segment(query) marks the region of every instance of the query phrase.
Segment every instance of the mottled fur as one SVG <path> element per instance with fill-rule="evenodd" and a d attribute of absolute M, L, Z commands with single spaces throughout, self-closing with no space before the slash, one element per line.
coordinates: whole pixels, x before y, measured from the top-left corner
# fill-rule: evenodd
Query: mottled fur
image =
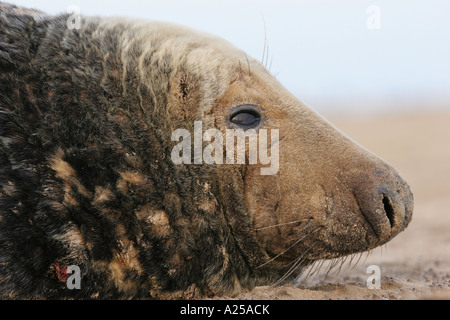
<path fill-rule="evenodd" d="M 224 89 L 214 70 L 203 70 L 195 77 L 187 74 L 180 60 L 188 59 L 187 55 L 202 47 L 202 43 L 185 41 L 183 30 L 171 38 L 172 26 L 146 23 L 110 19 L 82 18 L 83 29 L 70 31 L 66 25 L 68 15 L 56 16 L 18 14 L 2 7 L 0 19 L 0 89 L 2 100 L 0 104 L 0 206 L 0 292 L 4 297 L 47 298 L 113 298 L 166 297 L 163 292 L 182 292 L 177 296 L 232 293 L 240 282 L 253 285 L 248 267 L 231 236 L 224 217 L 225 204 L 217 200 L 210 188 L 218 188 L 213 176 L 204 167 L 175 168 L 170 159 L 170 134 L 177 126 L 185 127 L 189 120 L 202 119 L 202 113 Z M 70 291 L 50 271 L 55 262 L 62 265 L 78 265 L 82 271 L 83 289 Z M 198 203 L 212 203 L 203 209 L 199 209 Z M 176 110 L 181 102 L 188 111 Z M 155 27 L 166 34 L 154 34 Z M 196 68 L 203 68 L 199 60 Z"/>
<path fill-rule="evenodd" d="M 327 125 L 309 111 L 294 111 L 298 103 L 276 83 L 260 64 L 220 39 L 168 24 L 112 18 L 83 17 L 80 30 L 71 30 L 65 25 L 69 15 L 49 16 L 39 12 L 0 5 L 0 298 L 88 298 L 103 299 L 126 298 L 190 298 L 225 294 L 232 295 L 260 284 L 273 283 L 289 270 L 290 265 L 274 257 L 301 235 L 279 229 L 261 229 L 275 222 L 271 213 L 287 204 L 278 197 L 288 185 L 279 182 L 280 175 L 291 176 L 290 168 L 276 176 L 263 178 L 251 173 L 256 169 L 240 165 L 209 166 L 205 165 L 174 165 L 170 158 L 172 148 L 171 133 L 178 128 L 192 129 L 193 121 L 202 120 L 205 126 L 223 128 L 221 120 L 227 109 L 241 103 L 256 103 L 269 110 L 272 106 L 287 105 L 282 109 L 273 111 L 287 121 L 286 113 L 309 119 L 321 128 Z M 388 240 L 376 241 L 372 232 L 364 231 L 367 243 L 359 244 L 352 240 L 343 240 L 346 228 L 325 234 L 323 221 L 318 218 L 320 233 L 315 234 L 312 242 L 304 241 L 302 249 L 318 242 L 316 251 L 309 251 L 303 265 L 313 260 L 365 250 Z M 82 278 L 82 290 L 69 290 L 55 272 L 59 266 L 79 265 Z M 329 206 L 333 196 L 321 189 L 321 201 Z M 318 225 L 301 225 L 303 234 L 312 234 Z M 330 236 L 344 242 L 332 250 L 327 240 Z M 322 134 L 311 134 L 316 142 L 333 130 L 324 128 Z M 292 165 L 290 154 L 302 153 L 293 147 L 284 158 Z M 338 144 L 351 144 L 347 139 L 339 135 Z M 286 129 L 280 140 L 291 141 Z M 278 128 L 280 123 L 268 121 L 266 125 Z M 269 85 L 276 89 L 272 92 L 262 93 Z M 362 154 L 361 163 L 373 159 Z M 314 127 L 305 122 L 302 131 Z M 301 250 L 289 254 L 300 256 Z"/>

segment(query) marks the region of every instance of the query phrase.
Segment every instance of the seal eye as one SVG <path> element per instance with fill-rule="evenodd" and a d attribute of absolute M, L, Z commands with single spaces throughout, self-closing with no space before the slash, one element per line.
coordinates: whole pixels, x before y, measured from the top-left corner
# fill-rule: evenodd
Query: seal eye
<path fill-rule="evenodd" d="M 256 110 L 252 108 L 245 108 L 245 107 L 241 109 L 233 113 L 233 114 L 230 118 L 230 122 L 240 127 L 245 128 L 252 128 L 256 127 L 260 124 L 261 120 L 261 114 Z"/>

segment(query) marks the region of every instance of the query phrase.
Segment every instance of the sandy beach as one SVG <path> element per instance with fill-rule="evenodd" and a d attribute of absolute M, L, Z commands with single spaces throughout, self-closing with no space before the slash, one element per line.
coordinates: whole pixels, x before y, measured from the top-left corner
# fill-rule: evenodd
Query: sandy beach
<path fill-rule="evenodd" d="M 238 296 L 237 299 L 336 299 L 450 299 L 450 112 L 417 112 L 371 116 L 325 116 L 338 128 L 354 140 L 397 168 L 410 185 L 414 194 L 415 206 L 412 222 L 406 230 L 386 245 L 354 259 L 347 259 L 343 264 L 339 263 L 330 271 L 329 267 L 332 262 L 325 262 L 319 270 L 313 269 L 310 275 L 292 284 L 279 287 L 259 287 L 252 291 Z M 372 275 L 366 271 L 371 264 L 380 267 L 381 281 L 381 289 L 368 289 L 366 280 Z"/>

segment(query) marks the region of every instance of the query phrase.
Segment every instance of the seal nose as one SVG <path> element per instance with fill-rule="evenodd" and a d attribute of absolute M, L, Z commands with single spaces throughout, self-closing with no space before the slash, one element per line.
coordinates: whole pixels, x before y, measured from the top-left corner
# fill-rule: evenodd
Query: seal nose
<path fill-rule="evenodd" d="M 390 197 L 383 193 L 382 192 L 383 197 L 382 201 L 384 206 L 384 210 L 392 228 L 396 225 L 395 224 L 394 216 L 395 212 L 392 205 Z M 398 214 L 395 215 L 396 216 L 398 217 Z"/>
<path fill-rule="evenodd" d="M 411 220 L 413 208 L 413 196 L 409 186 L 398 174 L 389 169 L 388 172 L 384 171 L 376 171 L 373 179 L 365 179 L 364 183 L 355 185 L 354 190 L 354 195 L 362 213 L 379 239 L 380 244 L 387 242 L 399 233 L 405 229 Z"/>

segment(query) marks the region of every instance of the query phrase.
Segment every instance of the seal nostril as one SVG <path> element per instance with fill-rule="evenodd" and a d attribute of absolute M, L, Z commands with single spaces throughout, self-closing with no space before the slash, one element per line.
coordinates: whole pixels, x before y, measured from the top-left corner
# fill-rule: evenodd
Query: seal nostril
<path fill-rule="evenodd" d="M 382 200 L 384 207 L 385 212 L 392 228 L 394 227 L 394 210 L 393 208 L 389 197 L 385 195 L 383 195 L 383 200 Z"/>

